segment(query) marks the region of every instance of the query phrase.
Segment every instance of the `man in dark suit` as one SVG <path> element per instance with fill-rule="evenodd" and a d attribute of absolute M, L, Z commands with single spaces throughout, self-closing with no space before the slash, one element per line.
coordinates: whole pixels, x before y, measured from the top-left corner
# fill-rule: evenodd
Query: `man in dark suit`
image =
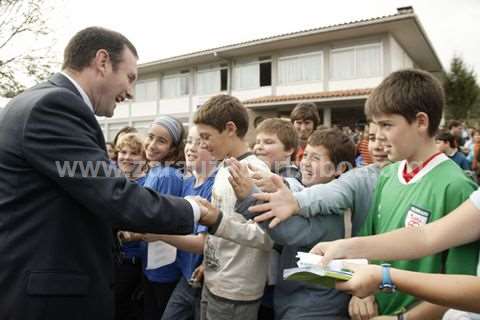
<path fill-rule="evenodd" d="M 113 174 L 108 161 L 103 134 L 94 115 L 112 117 L 115 104 L 131 97 L 137 74 L 137 51 L 127 38 L 117 32 L 95 27 L 82 30 L 73 37 L 66 48 L 62 72 L 55 75 L 48 81 L 31 88 L 11 101 L 0 114 L 0 289 L 0 319 L 111 319 L 113 315 L 112 286 L 112 226 L 142 232 L 186 234 L 191 232 L 196 221 L 209 225 L 207 213 L 193 200 L 163 196 L 130 182 L 126 178 Z"/>

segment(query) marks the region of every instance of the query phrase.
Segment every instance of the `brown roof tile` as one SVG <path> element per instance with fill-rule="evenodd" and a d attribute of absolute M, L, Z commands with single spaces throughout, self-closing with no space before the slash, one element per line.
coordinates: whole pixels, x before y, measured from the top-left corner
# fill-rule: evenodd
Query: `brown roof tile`
<path fill-rule="evenodd" d="M 364 96 L 369 95 L 373 89 L 369 88 L 363 89 L 353 89 L 349 90 L 329 91 L 311 93 L 295 94 L 288 95 L 270 96 L 261 97 L 245 100 L 242 102 L 247 105 L 267 103 L 284 102 L 292 101 L 309 100 L 315 100 L 327 98 Z"/>

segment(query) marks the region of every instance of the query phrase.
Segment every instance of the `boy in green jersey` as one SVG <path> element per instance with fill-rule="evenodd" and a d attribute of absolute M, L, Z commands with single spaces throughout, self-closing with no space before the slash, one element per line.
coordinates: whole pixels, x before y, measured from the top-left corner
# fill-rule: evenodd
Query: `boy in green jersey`
<path fill-rule="evenodd" d="M 361 235 L 372 235 L 386 232 L 400 228 L 413 228 L 437 220 L 463 203 L 476 188 L 475 184 L 465 176 L 461 169 L 449 158 L 436 150 L 435 137 L 442 115 L 444 96 L 440 83 L 428 73 L 420 70 L 402 70 L 390 74 L 372 93 L 366 101 L 366 115 L 378 125 L 377 138 L 383 140 L 390 160 L 395 163 L 385 168 L 381 174 L 375 190 L 373 202 L 363 228 Z M 390 262 L 393 268 L 432 273 L 468 274 L 475 275 L 478 261 L 479 241 L 454 248 L 439 254 L 416 260 L 408 260 Z M 440 319 L 447 308 L 419 301 L 415 297 L 397 292 L 390 293 L 382 292 L 374 296 L 378 306 L 379 314 L 394 315 L 404 314 L 409 320 L 418 319 Z"/>

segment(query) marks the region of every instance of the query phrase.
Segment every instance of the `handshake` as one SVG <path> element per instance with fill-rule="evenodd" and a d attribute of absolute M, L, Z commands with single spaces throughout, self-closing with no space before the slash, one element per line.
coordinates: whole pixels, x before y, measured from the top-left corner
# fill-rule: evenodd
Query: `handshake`
<path fill-rule="evenodd" d="M 190 197 L 190 196 L 185 198 L 191 201 L 193 201 L 197 204 L 200 210 L 200 216 L 199 223 L 205 226 L 209 226 L 210 227 L 215 225 L 221 221 L 219 221 L 221 214 L 220 210 L 214 206 L 207 200 L 198 196 Z"/>

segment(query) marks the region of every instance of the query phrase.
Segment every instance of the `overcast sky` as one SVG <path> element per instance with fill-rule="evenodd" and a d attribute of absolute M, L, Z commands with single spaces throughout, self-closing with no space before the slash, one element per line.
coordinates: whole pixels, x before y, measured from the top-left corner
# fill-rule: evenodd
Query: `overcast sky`
<path fill-rule="evenodd" d="M 282 0 L 244 0 L 240 1 L 194 0 L 159 1 L 93 0 L 72 1 L 64 0 L 51 20 L 58 40 L 56 48 L 61 62 L 60 54 L 69 38 L 77 31 L 85 27 L 93 25 L 102 26 L 116 30 L 126 35 L 138 49 L 141 63 L 191 52 L 258 38 L 356 20 L 392 14 L 396 13 L 396 7 L 412 5 L 446 70 L 454 53 L 461 55 L 469 66 L 474 67 L 478 75 L 480 69 L 480 0 L 333 0 L 329 1 L 309 0 L 286 1 Z"/>

